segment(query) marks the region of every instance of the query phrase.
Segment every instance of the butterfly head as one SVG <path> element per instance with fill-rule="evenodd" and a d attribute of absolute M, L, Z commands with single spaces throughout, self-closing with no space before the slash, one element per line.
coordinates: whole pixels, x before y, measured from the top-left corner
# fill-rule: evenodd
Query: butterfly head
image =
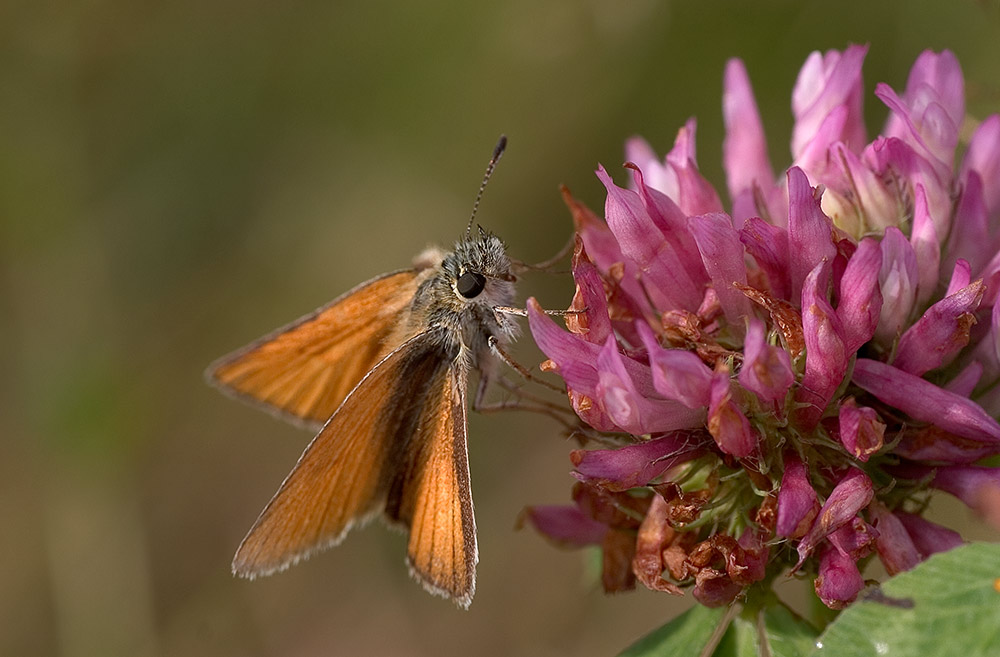
<path fill-rule="evenodd" d="M 517 325 L 495 312 L 494 308 L 510 306 L 513 302 L 515 277 L 502 240 L 491 233 L 481 229 L 476 233 L 460 239 L 451 253 L 441 253 L 443 257 L 433 269 L 436 273 L 419 287 L 413 305 L 413 316 L 423 326 L 441 326 L 449 329 L 448 334 L 459 340 L 475 355 L 486 350 L 487 339 L 492 335 L 505 344 L 517 334 Z"/>
<path fill-rule="evenodd" d="M 442 262 L 442 268 L 451 282 L 452 289 L 457 298 L 466 303 L 475 303 L 493 307 L 507 305 L 513 301 L 515 276 L 511 272 L 512 267 L 503 242 L 500 238 L 480 227 L 477 235 L 464 238 L 458 241 L 453 252 Z"/>

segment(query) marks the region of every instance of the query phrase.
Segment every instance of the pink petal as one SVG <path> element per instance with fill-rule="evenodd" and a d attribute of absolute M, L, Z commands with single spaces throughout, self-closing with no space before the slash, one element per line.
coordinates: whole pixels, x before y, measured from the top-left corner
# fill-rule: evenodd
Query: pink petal
<path fill-rule="evenodd" d="M 951 278 L 944 296 L 947 297 L 952 295 L 969 286 L 972 281 L 971 272 L 971 267 L 966 260 L 960 258 L 955 261 Z"/>
<path fill-rule="evenodd" d="M 817 595 L 825 605 L 833 609 L 841 609 L 853 602 L 864 586 L 864 581 L 854 560 L 842 554 L 832 546 L 828 546 L 821 552 L 818 575 L 813 584 Z"/>
<path fill-rule="evenodd" d="M 997 252 L 995 239 L 990 233 L 991 226 L 989 214 L 983 194 L 983 183 L 977 172 L 970 171 L 968 175 L 955 211 L 952 232 L 949 237 L 944 267 L 948 268 L 959 258 L 966 259 L 973 271 L 980 271 Z"/>
<path fill-rule="evenodd" d="M 960 373 L 953 378 L 943 387 L 948 391 L 963 397 L 970 397 L 972 393 L 982 376 L 983 370 L 983 366 L 978 361 L 973 361 L 968 364 Z"/>
<path fill-rule="evenodd" d="M 844 346 L 842 324 L 826 297 L 830 266 L 822 261 L 808 276 L 802 289 L 802 326 L 806 349 L 806 364 L 801 386 L 796 395 L 796 401 L 803 405 L 795 413 L 798 424 L 803 430 L 811 429 L 819 422 L 830 400 L 845 376 L 848 365 L 848 355 Z"/>
<path fill-rule="evenodd" d="M 853 382 L 885 403 L 904 412 L 914 419 L 934 425 L 959 436 L 985 443 L 995 443 L 1000 441 L 1000 425 L 977 404 L 968 399 L 942 389 L 931 382 L 875 360 L 860 358 L 854 363 Z"/>
<path fill-rule="evenodd" d="M 608 527 L 592 518 L 576 506 L 568 505 L 539 505 L 525 508 L 523 517 L 539 532 L 560 545 L 570 547 L 580 547 L 602 543 Z"/>
<path fill-rule="evenodd" d="M 881 420 L 875 410 L 867 407 L 858 407 L 853 398 L 848 398 L 840 405 L 839 416 L 839 429 L 840 439 L 847 450 L 861 461 L 867 461 L 871 455 L 882 449 L 884 433 L 886 426 Z"/>
<path fill-rule="evenodd" d="M 617 287 L 611 291 L 616 306 L 632 317 L 642 317 L 651 318 L 653 309 L 649 306 L 649 297 L 639 281 L 639 269 L 631 259 L 625 257 L 622 253 L 617 240 L 608 225 L 588 208 L 573 197 L 564 186 L 562 192 L 564 201 L 572 213 L 577 235 L 583 243 L 583 257 L 574 260 L 589 260 L 594 263 L 604 280 Z"/>
<path fill-rule="evenodd" d="M 976 465 L 965 465 L 943 466 L 938 468 L 908 464 L 904 464 L 889 469 L 897 478 L 922 482 L 931 477 L 930 485 L 953 495 L 962 501 L 993 525 L 1000 529 L 1000 468 Z"/>
<path fill-rule="evenodd" d="M 679 190 L 677 204 L 685 214 L 691 216 L 710 213 L 723 212 L 723 207 L 715 189 L 698 171 L 695 154 L 695 143 L 696 123 L 694 119 L 690 119 L 678 133 L 673 150 L 666 157 L 667 163 L 672 167 L 677 177 Z"/>
<path fill-rule="evenodd" d="M 598 381 L 595 393 L 605 412 L 618 427 L 634 435 L 642 435 L 645 431 L 644 419 L 648 421 L 649 410 L 625 369 L 616 339 L 609 335 L 598 356 Z"/>
<path fill-rule="evenodd" d="M 875 93 L 892 112 L 889 124 L 901 126 L 898 130 L 886 131 L 887 136 L 900 139 L 912 147 L 916 153 L 927 160 L 942 177 L 949 174 L 958 134 L 958 125 L 951 123 L 947 115 L 939 106 L 931 105 L 926 108 L 926 115 L 922 116 L 915 115 L 889 85 L 880 82 L 876 87 Z"/>
<path fill-rule="evenodd" d="M 705 441 L 687 432 L 675 432 L 659 438 L 616 449 L 592 450 L 577 450 L 570 453 L 575 469 L 574 476 L 580 480 L 589 481 L 609 490 L 622 491 L 650 484 L 672 467 L 697 457 L 704 452 Z"/>
<path fill-rule="evenodd" d="M 680 165 L 689 161 L 696 163 L 696 131 L 697 123 L 694 117 L 688 119 L 683 127 L 678 130 L 673 147 L 666 157 L 666 162 Z"/>
<path fill-rule="evenodd" d="M 740 232 L 740 240 L 748 252 L 767 275 L 772 294 L 777 298 L 790 299 L 789 258 L 788 234 L 784 229 L 768 223 L 757 217 L 750 217 L 744 224 Z"/>
<path fill-rule="evenodd" d="M 836 254 L 836 249 L 832 240 L 832 225 L 829 219 L 821 210 L 819 200 L 805 175 L 801 169 L 793 167 L 787 171 L 787 180 L 789 204 L 789 249 L 791 276 L 791 299 L 798 299 L 804 278 L 821 262 L 832 262 Z"/>
<path fill-rule="evenodd" d="M 583 223 L 577 223 L 576 228 L 577 233 L 582 239 L 588 256 L 606 273 L 611 266 L 624 260 L 616 238 L 607 225 L 602 222 L 597 221 L 595 216 L 595 221 Z"/>
<path fill-rule="evenodd" d="M 961 168 L 960 180 L 965 181 L 971 172 L 976 172 L 983 182 L 984 199 L 990 216 L 996 218 L 1000 210 L 1000 115 L 993 114 L 982 121 L 976 129 L 969 142 Z"/>
<path fill-rule="evenodd" d="M 835 140 L 845 142 L 852 150 L 860 151 L 866 141 L 862 104 L 863 94 L 863 85 L 861 69 L 868 46 L 851 45 L 843 52 L 829 51 L 824 55 L 814 51 L 808 58 L 801 70 L 794 89 L 792 99 L 793 112 L 796 119 L 792 141 L 793 157 L 798 158 L 806 142 L 810 141 L 825 118 L 838 107 L 846 108 L 848 118 L 844 125 L 841 138 Z"/>
<path fill-rule="evenodd" d="M 735 199 L 744 192 L 752 192 L 755 185 L 764 188 L 773 187 L 775 180 L 767 149 L 767 143 L 758 109 L 743 61 L 731 58 L 727 63 L 724 76 L 723 107 L 726 135 L 723 146 L 724 164 L 730 197 Z"/>
<path fill-rule="evenodd" d="M 923 186 L 927 201 L 928 213 L 935 225 L 937 236 L 945 236 L 949 234 L 952 210 L 951 170 L 941 171 L 940 166 L 936 167 L 927 159 L 919 154 L 908 144 L 899 139 L 879 137 L 864 152 L 865 161 L 881 175 L 894 177 L 909 183 L 909 187 Z"/>
<path fill-rule="evenodd" d="M 810 143 L 809 147 L 795 163 L 807 172 L 811 182 L 826 186 L 822 201 L 822 209 L 833 221 L 837 228 L 854 237 L 859 238 L 871 232 L 881 232 L 887 225 L 895 225 L 904 220 L 907 209 L 899 199 L 898 190 L 887 181 L 884 175 L 875 172 L 842 142 L 834 141 L 814 145 Z M 839 126 L 831 123 L 843 117 L 843 112 L 833 112 L 823 124 L 816 138 L 817 142 L 824 138 L 823 131 L 834 132 L 832 139 L 839 138 Z"/>
<path fill-rule="evenodd" d="M 911 69 L 906 88 L 906 96 L 912 107 L 921 105 L 921 94 L 931 92 L 934 97 L 932 101 L 940 102 L 952 123 L 959 124 L 965 119 L 965 92 L 963 72 L 956 56 L 948 49 L 936 54 L 930 50 L 925 50 L 919 56 Z"/>
<path fill-rule="evenodd" d="M 1000 303 L 994 303 L 990 315 L 990 325 L 985 334 L 972 349 L 971 357 L 983 367 L 982 381 L 993 381 L 1000 376 Z"/>
<path fill-rule="evenodd" d="M 712 372 L 695 353 L 678 349 L 665 349 L 659 345 L 653 332 L 644 322 L 636 322 L 636 329 L 648 353 L 654 389 L 668 399 L 672 399 L 680 402 L 689 408 L 704 408 L 709 406 Z"/>
<path fill-rule="evenodd" d="M 592 427 L 601 431 L 613 431 L 618 428 L 607 416 L 602 407 L 595 399 L 597 394 L 598 374 L 595 365 L 601 346 L 587 342 L 581 337 L 561 329 L 547 316 L 534 298 L 529 298 L 527 302 L 527 311 L 531 333 L 539 349 L 555 363 L 557 371 L 566 383 L 572 405 L 577 414 Z"/>
<path fill-rule="evenodd" d="M 833 145 L 833 156 L 840 165 L 845 185 L 842 189 L 851 193 L 864 221 L 863 232 L 884 230 L 888 225 L 894 225 L 901 220 L 903 211 L 894 193 L 890 192 L 882 178 L 874 172 L 852 151 L 844 144 L 838 143 Z"/>
<path fill-rule="evenodd" d="M 672 267 L 678 260 L 677 254 L 644 207 L 638 193 L 616 186 L 602 166 L 597 172 L 597 176 L 604 184 L 608 192 L 605 209 L 608 224 L 618 240 L 624 255 L 636 263 L 642 273 L 644 284 L 654 304 L 659 309 L 678 309 L 696 310 L 701 300 L 701 289 L 683 286 L 683 280 L 678 278 Z"/>
<path fill-rule="evenodd" d="M 625 146 L 625 161 L 635 163 L 643 172 L 648 185 L 676 202 L 679 197 L 679 190 L 676 172 L 658 157 L 655 151 L 644 138 L 636 136 L 627 140 Z"/>
<path fill-rule="evenodd" d="M 934 222 L 929 214 L 927 195 L 922 184 L 915 184 L 914 189 L 914 216 L 910 239 L 917 263 L 918 279 L 916 302 L 918 306 L 924 306 L 932 297 L 938 286 L 940 268 L 941 248 Z"/>
<path fill-rule="evenodd" d="M 712 279 L 713 287 L 725 314 L 730 330 L 738 335 L 742 333 L 745 318 L 752 315 L 750 300 L 734 284 L 746 285 L 747 279 L 743 247 L 729 217 L 720 213 L 691 217 L 689 224 L 706 270 Z"/>
<path fill-rule="evenodd" d="M 596 344 L 603 344 L 612 331 L 612 326 L 605 294 L 604 284 L 598 271 L 595 266 L 585 259 L 579 259 L 573 266 L 573 277 L 576 282 L 580 296 L 584 305 L 583 312 L 576 316 L 576 325 L 585 328 L 580 334 L 588 342 Z"/>
<path fill-rule="evenodd" d="M 880 559 L 890 576 L 902 572 L 907 571 L 919 564 L 922 558 L 920 553 L 900 519 L 879 502 L 873 502 L 870 509 L 878 535 L 876 542 L 876 547 Z"/>
<path fill-rule="evenodd" d="M 956 465 L 937 468 L 931 485 L 953 495 L 984 516 L 995 518 L 1000 517 L 1000 508 L 996 505 L 1000 504 L 1000 468 L 975 465 Z"/>
<path fill-rule="evenodd" d="M 583 243 L 587 255 L 594 263 L 603 275 L 608 276 L 615 269 L 622 269 L 619 283 L 623 292 L 640 314 L 644 314 L 640 308 L 648 306 L 647 297 L 638 280 L 638 269 L 634 262 L 623 255 L 617 240 L 607 224 L 572 196 L 567 189 L 563 188 L 564 201 L 571 210 L 576 230 Z"/>
<path fill-rule="evenodd" d="M 676 258 L 671 269 L 676 280 L 675 284 L 687 288 L 698 290 L 703 288 L 708 279 L 697 250 L 696 243 L 688 225 L 688 217 L 670 198 L 645 183 L 641 170 L 632 169 L 634 187 L 644 208 L 654 223 L 660 227 L 665 239 L 672 249 Z M 626 168 L 632 168 L 627 163 Z"/>
<path fill-rule="evenodd" d="M 868 476 L 862 471 L 852 467 L 835 487 L 822 507 L 818 516 L 807 534 L 800 542 L 797 548 L 800 565 L 816 546 L 831 533 L 848 523 L 864 508 L 871 502 L 874 494 L 872 483 Z"/>
<path fill-rule="evenodd" d="M 711 390 L 711 399 L 708 411 L 707 427 L 722 452 L 741 458 L 749 456 L 754 453 L 760 440 L 760 436 L 752 426 L 737 404 L 732 401 L 731 385 L 728 371 L 721 370 L 714 373 Z"/>
<path fill-rule="evenodd" d="M 957 59 L 950 51 L 944 51 L 939 55 L 929 51 L 924 51 L 911 69 L 904 97 L 900 99 L 888 85 L 881 84 L 877 86 L 876 93 L 893 111 L 886 125 L 885 134 L 908 142 L 920 152 L 940 163 L 943 169 L 950 173 L 955 150 L 958 140 L 958 130 L 965 117 L 964 100 L 964 82 L 961 69 Z"/>
<path fill-rule="evenodd" d="M 895 515 L 903 525 L 920 554 L 923 560 L 933 554 L 946 551 L 965 544 L 959 533 L 927 520 L 918 515 L 897 511 Z"/>
<path fill-rule="evenodd" d="M 784 401 L 795 379 L 788 352 L 781 348 L 766 343 L 764 324 L 753 317 L 749 322 L 744 344 L 744 362 L 737 378 L 743 387 L 755 393 L 762 402 L 771 404 L 776 410 L 781 410 Z"/>
<path fill-rule="evenodd" d="M 843 105 L 834 108 L 826 115 L 809 140 L 804 142 L 798 154 L 794 159 L 793 166 L 801 169 L 808 174 L 812 182 L 827 184 L 831 175 L 837 177 L 838 173 L 835 168 L 831 168 L 831 149 L 834 144 L 839 143 L 843 136 L 845 127 L 849 119 L 849 109 Z"/>
<path fill-rule="evenodd" d="M 976 320 L 974 313 L 978 308 L 985 289 L 981 280 L 976 282 L 934 304 L 901 336 L 893 365 L 901 370 L 918 376 L 949 363 L 969 343 L 969 333 Z"/>
<path fill-rule="evenodd" d="M 698 426 L 703 422 L 704 414 L 701 409 L 690 409 L 677 401 L 660 398 L 655 392 L 649 367 L 621 355 L 615 336 L 609 336 L 597 356 L 598 381 L 595 390 L 595 397 L 609 418 L 622 430 L 637 436 L 652 432 L 668 431 Z"/>
<path fill-rule="evenodd" d="M 856 516 L 833 532 L 827 537 L 828 541 L 839 551 L 855 560 L 861 559 L 871 553 L 873 546 L 879 534 L 877 530 L 860 517 Z"/>
<path fill-rule="evenodd" d="M 865 238 L 858 244 L 858 248 L 848 262 L 840 282 L 840 302 L 837 309 L 837 314 L 843 327 L 844 335 L 844 349 L 848 354 L 852 354 L 873 336 L 879 320 L 883 301 L 882 294 L 878 284 L 882 263 L 882 255 L 879 243 L 871 238 Z"/>
<path fill-rule="evenodd" d="M 912 247 L 897 227 L 889 227 L 885 232 L 881 242 L 882 260 L 879 283 L 883 299 L 879 322 L 875 335 L 878 342 L 886 346 L 892 346 L 898 338 L 907 323 L 915 301 L 918 280 L 916 257 Z"/>
<path fill-rule="evenodd" d="M 808 471 L 805 465 L 794 451 L 785 451 L 784 470 L 778 495 L 776 533 L 779 537 L 796 538 L 806 535 L 819 511 L 819 505 L 816 493 L 809 481 Z"/>
<path fill-rule="evenodd" d="M 766 570 L 770 553 L 770 549 L 763 530 L 747 527 L 739 538 L 738 543 L 741 550 L 734 550 L 727 566 L 727 572 L 739 583 L 746 585 L 763 580 L 767 573 Z M 740 570 L 738 577 L 735 571 Z"/>
<path fill-rule="evenodd" d="M 984 443 L 954 435 L 932 425 L 919 428 L 907 428 L 892 449 L 893 454 L 915 461 L 920 461 L 938 464 L 971 464 L 983 458 L 1000 452 L 1000 443 Z"/>
<path fill-rule="evenodd" d="M 578 336 L 561 329 L 548 317 L 535 299 L 531 297 L 527 303 L 527 311 L 530 329 L 535 342 L 545 355 L 557 365 L 559 373 L 570 387 L 578 389 L 588 395 L 594 395 L 597 383 L 596 359 L 601 349 L 600 345 L 590 343 Z"/>

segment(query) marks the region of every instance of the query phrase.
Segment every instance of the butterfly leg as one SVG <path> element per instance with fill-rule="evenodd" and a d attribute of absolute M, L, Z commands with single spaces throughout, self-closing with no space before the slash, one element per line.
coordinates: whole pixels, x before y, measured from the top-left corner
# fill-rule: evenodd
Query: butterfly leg
<path fill-rule="evenodd" d="M 527 310 L 523 308 L 504 306 L 497 306 L 493 308 L 494 312 L 507 315 L 512 315 L 522 317 L 527 317 Z M 583 314 L 588 310 L 586 307 L 581 309 L 553 310 L 544 310 L 544 314 L 552 316 L 561 316 Z"/>
<path fill-rule="evenodd" d="M 480 378 L 480 384 L 472 404 L 472 410 L 484 414 L 515 410 L 540 413 L 554 419 L 569 433 L 575 432 L 579 423 L 574 421 L 576 416 L 571 410 L 534 396 L 524 391 L 504 377 L 499 376 L 494 379 L 502 387 L 513 394 L 512 398 L 491 402 L 485 401 L 486 391 L 491 383 L 484 378 Z"/>
<path fill-rule="evenodd" d="M 537 271 L 547 273 L 562 273 L 552 271 L 553 267 L 567 256 L 574 248 L 576 241 L 576 235 L 574 232 L 563 247 L 553 256 L 542 262 L 534 264 L 530 264 L 519 261 L 511 261 L 517 272 L 532 271 Z"/>
<path fill-rule="evenodd" d="M 565 392 L 565 389 L 535 375 L 526 368 L 511 357 L 499 344 L 495 336 L 490 335 L 488 342 L 491 351 L 496 357 L 526 380 L 539 384 L 550 389 L 561 393 Z"/>
<path fill-rule="evenodd" d="M 575 414 L 569 409 L 526 391 L 512 382 L 506 377 L 495 373 L 491 368 L 483 369 L 472 405 L 473 410 L 483 413 L 489 413 L 507 410 L 522 410 L 542 413 L 555 419 L 569 429 L 573 428 L 573 424 L 567 421 L 567 416 L 575 420 Z M 498 359 L 506 364 L 526 380 L 536 382 L 563 394 L 563 389 L 535 376 L 525 367 L 516 361 L 499 346 L 495 339 L 491 337 L 489 341 L 491 350 Z M 494 381 L 515 397 L 495 402 L 486 402 L 486 396 L 490 386 Z"/>

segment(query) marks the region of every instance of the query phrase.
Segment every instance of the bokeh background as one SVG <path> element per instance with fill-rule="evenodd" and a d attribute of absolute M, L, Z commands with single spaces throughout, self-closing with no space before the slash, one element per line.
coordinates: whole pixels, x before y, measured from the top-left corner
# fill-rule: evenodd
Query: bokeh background
<path fill-rule="evenodd" d="M 610 655 L 690 603 L 647 591 L 605 598 L 587 556 L 560 551 L 513 525 L 524 504 L 568 501 L 568 445 L 550 419 L 514 413 L 470 417 L 471 457 L 482 556 L 476 601 L 468 613 L 427 595 L 406 576 L 403 537 L 374 526 L 353 533 L 343 545 L 279 576 L 249 583 L 228 574 L 233 550 L 311 436 L 219 395 L 201 380 L 210 360 L 304 313 L 372 275 L 403 266 L 428 243 L 449 244 L 463 228 L 486 161 L 499 133 L 508 133 L 511 145 L 486 194 L 479 221 L 505 237 L 514 256 L 526 261 L 544 260 L 567 240 L 571 224 L 557 189 L 562 182 L 598 210 L 604 195 L 592 172 L 599 162 L 616 169 L 625 137 L 639 132 L 663 153 L 686 118 L 698 116 L 700 168 L 722 190 L 720 93 L 724 62 L 734 55 L 746 60 L 769 135 L 774 166 L 786 166 L 791 121 L 788 96 L 809 51 L 871 43 L 864 76 L 869 93 L 878 80 L 902 89 L 911 62 L 923 48 L 954 49 L 966 70 L 969 114 L 980 117 L 1000 109 L 1000 2 L 990 1 L 677 2 L 577 0 L 486 2 L 294 1 L 8 0 L 0 5 L 0 530 L 0 655 L 130 656 L 343 655 Z M 568 276 L 528 276 L 519 289 L 551 307 L 565 306 L 573 290 Z M 960 507 L 946 502 L 940 511 L 975 537 L 996 539 Z M 864 102 L 873 134 L 886 112 L 870 93 Z M 538 362 L 529 340 L 521 340 L 520 359 Z"/>

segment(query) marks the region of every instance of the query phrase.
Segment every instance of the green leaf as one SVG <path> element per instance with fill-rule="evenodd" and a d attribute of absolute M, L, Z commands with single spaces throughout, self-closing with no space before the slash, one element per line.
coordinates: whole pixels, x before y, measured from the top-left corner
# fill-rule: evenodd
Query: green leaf
<path fill-rule="evenodd" d="M 803 657 L 809 654 L 815 644 L 817 633 L 813 627 L 796 615 L 773 595 L 768 595 L 765 605 L 752 609 L 746 609 L 734 620 L 714 653 L 714 657 L 758 657 L 769 654 L 773 657 Z M 762 640 L 766 642 L 768 649 L 762 650 L 760 644 Z M 763 620 L 763 638 L 758 627 Z"/>
<path fill-rule="evenodd" d="M 619 657 L 650 657 L 664 655 L 675 657 L 695 657 L 700 654 L 725 614 L 726 609 L 710 609 L 697 604 L 668 623 L 645 636 L 621 653 Z"/>
<path fill-rule="evenodd" d="M 713 657 L 755 657 L 759 656 L 758 645 L 758 634 L 752 618 L 748 617 L 746 611 L 734 619 L 719 645 L 713 653 Z"/>
<path fill-rule="evenodd" d="M 1000 592 L 997 588 L 1000 576 L 1000 545 L 976 543 L 935 555 L 914 569 L 886 581 L 880 588 L 884 598 L 858 602 L 847 609 L 823 633 L 812 656 L 856 657 L 879 655 L 954 657 L 985 657 L 1000 654 Z"/>
<path fill-rule="evenodd" d="M 767 597 L 767 605 L 758 608 L 759 612 L 747 609 L 733 620 L 713 654 L 717 657 L 758 657 L 765 654 L 774 657 L 802 657 L 808 654 L 815 644 L 816 631 L 772 595 Z M 646 636 L 622 653 L 620 657 L 651 657 L 655 655 L 669 655 L 673 657 L 695 657 L 701 654 L 725 614 L 726 609 L 713 609 L 697 606 Z M 760 635 L 758 628 L 759 618 L 763 620 L 764 634 L 769 650 L 763 651 L 759 647 Z"/>
<path fill-rule="evenodd" d="M 768 641 L 771 655 L 775 657 L 802 657 L 809 654 L 815 646 L 818 631 L 781 602 L 767 606 L 764 610 L 766 637 Z"/>

